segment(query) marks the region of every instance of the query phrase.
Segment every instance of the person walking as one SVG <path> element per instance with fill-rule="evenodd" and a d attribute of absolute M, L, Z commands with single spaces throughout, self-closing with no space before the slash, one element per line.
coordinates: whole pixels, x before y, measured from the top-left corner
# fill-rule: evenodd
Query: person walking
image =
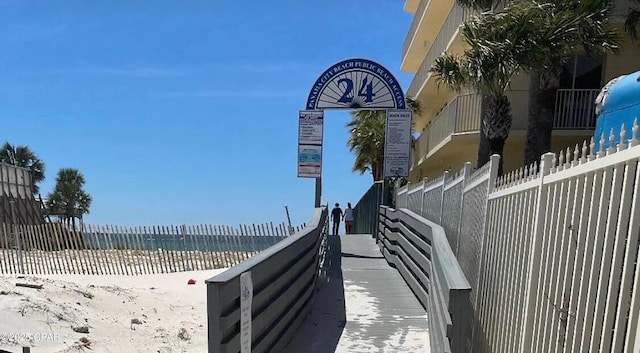
<path fill-rule="evenodd" d="M 346 209 L 345 209 L 343 218 L 345 222 L 345 226 L 346 234 L 352 234 L 352 226 L 354 219 L 352 206 L 349 202 Z"/>
<path fill-rule="evenodd" d="M 333 222 L 333 235 L 338 235 L 340 221 L 343 216 L 343 212 L 339 206 L 339 203 L 335 203 L 335 207 L 332 209 L 331 214 Z"/>

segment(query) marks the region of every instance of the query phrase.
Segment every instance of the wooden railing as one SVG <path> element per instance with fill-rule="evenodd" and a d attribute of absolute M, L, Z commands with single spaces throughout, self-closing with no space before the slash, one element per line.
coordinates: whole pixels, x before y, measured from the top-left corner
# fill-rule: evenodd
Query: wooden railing
<path fill-rule="evenodd" d="M 471 334 L 471 327 L 465 317 L 470 313 L 469 293 L 471 288 L 458 264 L 454 253 L 450 247 L 442 227 L 407 209 L 397 210 L 382 206 L 380 210 L 378 243 L 382 253 L 389 263 L 396 267 L 423 306 L 427 308 L 431 351 L 446 353 L 464 353 L 465 338 Z"/>
<path fill-rule="evenodd" d="M 210 353 L 240 352 L 241 341 L 248 345 L 252 353 L 281 352 L 297 330 L 307 315 L 313 303 L 320 264 L 323 259 L 326 241 L 328 213 L 326 206 L 315 210 L 313 217 L 308 226 L 258 255 L 212 278 L 207 281 L 208 343 Z M 242 307 L 240 277 L 246 273 L 251 280 L 253 294 L 245 293 L 250 301 L 250 315 L 244 323 L 249 326 L 246 337 L 241 338 L 243 320 L 241 318 Z"/>

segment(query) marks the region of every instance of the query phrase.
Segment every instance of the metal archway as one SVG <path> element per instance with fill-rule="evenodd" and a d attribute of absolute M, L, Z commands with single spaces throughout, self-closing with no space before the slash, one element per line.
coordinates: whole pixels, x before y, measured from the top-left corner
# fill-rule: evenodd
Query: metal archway
<path fill-rule="evenodd" d="M 349 110 L 360 109 L 387 110 L 387 119 L 394 119 L 395 127 L 399 126 L 402 131 L 399 135 L 404 138 L 408 137 L 408 143 L 403 141 L 403 148 L 408 146 L 408 152 L 404 151 L 393 167 L 387 167 L 387 144 L 385 144 L 385 176 L 388 168 L 396 175 L 408 176 L 410 159 L 411 127 L 411 111 L 406 110 L 406 103 L 404 93 L 396 78 L 385 67 L 378 63 L 367 59 L 353 58 L 338 62 L 325 70 L 318 78 L 313 85 L 307 99 L 305 110 L 300 111 L 299 118 L 298 169 L 298 177 L 309 178 L 315 178 L 315 207 L 319 207 L 321 202 L 322 184 L 321 180 L 322 166 L 322 150 L 324 110 Z"/>

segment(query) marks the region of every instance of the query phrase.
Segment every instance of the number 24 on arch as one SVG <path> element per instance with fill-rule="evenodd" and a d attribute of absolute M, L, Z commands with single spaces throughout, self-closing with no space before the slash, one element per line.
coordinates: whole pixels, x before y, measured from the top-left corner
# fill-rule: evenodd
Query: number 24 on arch
<path fill-rule="evenodd" d="M 375 95 L 373 92 L 373 79 L 370 83 L 368 77 L 365 77 L 362 81 L 362 83 L 358 92 L 358 97 L 365 97 L 364 102 L 369 103 L 373 102 L 373 98 Z M 338 102 L 343 103 L 350 103 L 353 101 L 353 97 L 348 97 L 352 94 L 354 84 L 352 79 L 348 78 L 343 78 L 338 80 L 337 84 L 346 83 L 346 87 L 344 92 Z"/>

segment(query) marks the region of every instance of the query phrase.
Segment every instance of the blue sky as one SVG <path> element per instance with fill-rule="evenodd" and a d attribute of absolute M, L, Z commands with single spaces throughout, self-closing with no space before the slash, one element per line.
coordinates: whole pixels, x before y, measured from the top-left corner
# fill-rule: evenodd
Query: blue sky
<path fill-rule="evenodd" d="M 412 76 L 400 72 L 401 47 L 412 17 L 403 11 L 403 1 L 377 0 L 343 2 L 338 0 L 308 1 L 279 0 L 137 1 L 0 1 L 0 74 L 0 118 L 2 122 L 2 140 L 31 147 L 47 164 L 46 180 L 42 186 L 43 197 L 52 189 L 57 170 L 62 167 L 78 167 L 87 179 L 86 189 L 94 198 L 87 223 L 124 225 L 212 223 L 236 225 L 240 223 L 279 222 L 285 220 L 284 205 L 289 205 L 293 223 L 305 222 L 311 217 L 314 195 L 314 180 L 296 178 L 297 116 L 316 77 L 332 63 L 351 57 L 370 58 L 386 66 L 406 89 Z M 353 157 L 346 147 L 348 112 L 329 111 L 325 115 L 324 164 L 324 200 L 355 203 L 371 184 L 372 176 L 351 173 Z"/>

